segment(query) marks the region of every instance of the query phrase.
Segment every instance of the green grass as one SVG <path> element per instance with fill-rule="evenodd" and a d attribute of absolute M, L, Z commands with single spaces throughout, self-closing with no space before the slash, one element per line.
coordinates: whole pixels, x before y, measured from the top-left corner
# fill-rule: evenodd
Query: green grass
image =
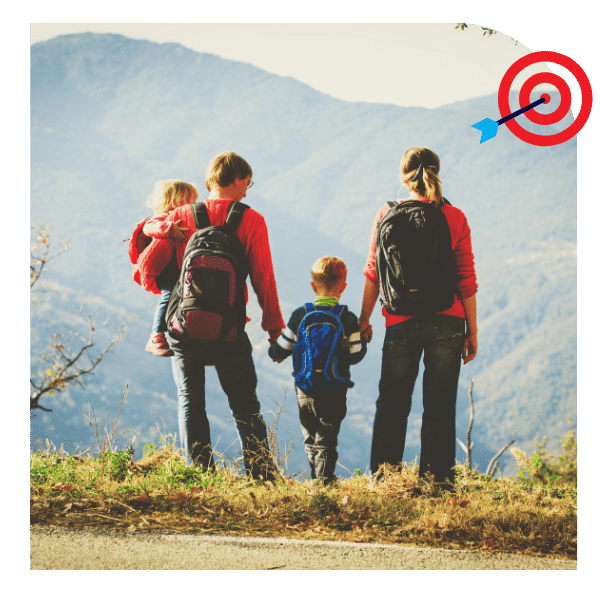
<path fill-rule="evenodd" d="M 359 472 L 331 487 L 281 477 L 275 484 L 259 484 L 239 475 L 231 465 L 218 462 L 216 471 L 207 473 L 186 465 L 182 454 L 166 439 L 158 447 L 146 446 L 142 460 L 133 462 L 131 449 L 102 451 L 96 455 L 73 456 L 52 448 L 31 454 L 30 486 L 31 523 L 81 527 L 90 525 L 132 530 L 151 529 L 234 535 L 281 536 L 292 538 L 388 543 L 441 548 L 507 552 L 575 559 L 577 539 L 577 491 L 574 485 L 554 480 L 548 483 L 525 479 L 490 478 L 458 465 L 456 475 L 456 489 L 452 492 L 439 492 L 431 482 L 419 480 L 417 464 L 407 465 L 400 473 L 390 470 L 383 482 L 375 485 Z"/>

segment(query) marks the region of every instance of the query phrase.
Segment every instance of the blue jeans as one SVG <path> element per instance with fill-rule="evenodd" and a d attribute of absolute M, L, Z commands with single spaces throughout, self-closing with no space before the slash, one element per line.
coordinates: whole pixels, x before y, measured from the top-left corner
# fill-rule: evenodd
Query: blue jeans
<path fill-rule="evenodd" d="M 164 333 L 167 331 L 166 316 L 167 307 L 170 300 L 172 291 L 177 281 L 179 274 L 176 260 L 172 260 L 163 271 L 155 280 L 156 285 L 161 292 L 160 298 L 157 306 L 155 312 L 152 329 L 152 335 L 160 332 Z"/>
<path fill-rule="evenodd" d="M 321 479 L 325 485 L 335 480 L 334 475 L 336 463 L 338 458 L 337 445 L 340 428 L 347 411 L 346 400 L 347 390 L 308 395 L 301 388 L 296 387 L 301 428 L 304 438 L 304 444 L 313 479 Z"/>
<path fill-rule="evenodd" d="M 227 397 L 241 439 L 246 471 L 255 479 L 273 479 L 275 469 L 268 454 L 267 429 L 260 412 L 260 405 L 256 395 L 257 379 L 252 353 L 252 346 L 246 332 L 236 342 L 198 341 L 182 341 L 169 336 L 170 347 L 174 352 L 172 359 L 172 370 L 178 393 L 179 433 L 182 447 L 188 452 L 192 462 L 206 468 L 214 467 L 209 424 L 206 412 L 205 393 L 205 366 L 215 366 L 220 383 Z"/>
<path fill-rule="evenodd" d="M 399 467 L 403 457 L 408 419 L 411 408 L 411 399 L 422 355 L 424 360 L 423 387 L 423 410 L 419 474 L 432 473 L 436 482 L 454 482 L 454 477 L 456 425 L 455 421 L 458 380 L 461 366 L 461 355 L 465 337 L 465 322 L 462 318 L 445 315 L 432 315 L 424 317 L 417 317 L 387 328 L 383 347 L 382 368 L 374 423 L 371 456 L 371 470 L 374 474 L 384 462 Z"/>

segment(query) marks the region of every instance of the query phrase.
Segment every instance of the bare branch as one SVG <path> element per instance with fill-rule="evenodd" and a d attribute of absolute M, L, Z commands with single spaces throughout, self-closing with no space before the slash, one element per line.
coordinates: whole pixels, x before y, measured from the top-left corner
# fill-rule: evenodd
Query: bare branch
<path fill-rule="evenodd" d="M 471 433 L 474 421 L 474 407 L 473 396 L 472 394 L 474 385 L 474 381 L 472 378 L 471 380 L 469 392 L 470 410 L 470 418 L 469 425 L 467 430 L 466 439 L 466 443 L 467 465 L 470 470 L 471 468 L 471 452 L 473 445 L 471 442 Z"/>
<path fill-rule="evenodd" d="M 69 244 L 67 239 L 63 240 L 61 250 L 50 256 L 50 230 L 38 224 L 30 229 L 36 231 L 36 238 L 37 244 L 31 246 L 30 255 L 30 288 L 31 290 L 40 278 L 47 263 L 54 259 L 61 254 L 69 249 Z"/>
<path fill-rule="evenodd" d="M 497 461 L 495 468 L 491 471 L 492 468 L 495 462 L 511 445 L 515 443 L 516 440 L 512 440 L 512 441 L 505 445 L 491 460 L 486 471 L 486 475 L 493 475 L 497 468 L 499 464 Z"/>
<path fill-rule="evenodd" d="M 493 477 L 498 470 L 499 465 L 499 461 L 497 460 L 494 465 L 494 467 L 491 472 L 490 475 L 490 477 L 494 478 Z"/>

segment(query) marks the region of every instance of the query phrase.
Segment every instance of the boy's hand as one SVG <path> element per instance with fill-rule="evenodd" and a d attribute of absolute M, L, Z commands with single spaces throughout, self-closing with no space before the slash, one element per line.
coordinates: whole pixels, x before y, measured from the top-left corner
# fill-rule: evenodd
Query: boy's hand
<path fill-rule="evenodd" d="M 178 226 L 182 222 L 179 220 L 173 223 L 173 236 L 177 242 L 186 242 L 188 237 L 182 232 L 188 231 L 188 228 Z"/>
<path fill-rule="evenodd" d="M 272 339 L 269 339 L 269 343 L 271 347 L 272 346 L 277 343 L 277 341 Z M 275 359 L 271 359 L 276 363 L 282 363 L 284 359 L 277 360 Z"/>

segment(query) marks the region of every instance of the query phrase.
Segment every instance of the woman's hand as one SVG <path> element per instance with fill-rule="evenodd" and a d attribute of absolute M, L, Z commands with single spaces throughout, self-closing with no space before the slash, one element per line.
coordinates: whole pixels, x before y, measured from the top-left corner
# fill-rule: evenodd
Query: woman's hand
<path fill-rule="evenodd" d="M 466 323 L 466 336 L 462 352 L 463 363 L 466 364 L 474 359 L 477 353 L 477 311 L 476 296 L 474 293 L 471 297 L 461 300 L 464 308 Z"/>
<path fill-rule="evenodd" d="M 373 334 L 373 329 L 368 319 L 364 319 L 360 318 L 359 321 L 359 326 L 361 337 L 365 339 L 369 343 L 371 342 Z"/>
<path fill-rule="evenodd" d="M 478 345 L 477 342 L 477 332 L 467 332 L 462 352 L 463 364 L 466 364 L 471 361 L 476 357 Z"/>
<path fill-rule="evenodd" d="M 366 278 L 360 315 L 358 320 L 359 328 L 362 337 L 369 343 L 372 341 L 373 331 L 370 321 L 371 316 L 379 294 L 379 285 Z"/>

